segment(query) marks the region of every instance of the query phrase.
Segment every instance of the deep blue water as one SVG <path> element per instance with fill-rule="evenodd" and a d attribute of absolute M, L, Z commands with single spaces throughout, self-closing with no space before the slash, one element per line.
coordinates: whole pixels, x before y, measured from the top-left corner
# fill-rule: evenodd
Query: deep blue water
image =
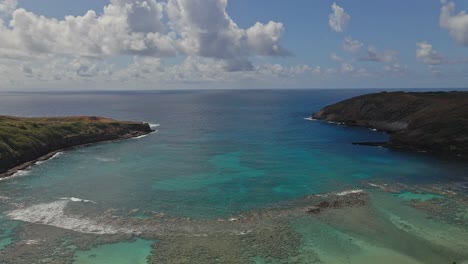
<path fill-rule="evenodd" d="M 344 208 L 314 217 L 290 217 L 286 222 L 266 218 L 254 221 L 253 230 L 242 230 L 243 225 L 228 224 L 226 232 L 237 227 L 244 232 L 250 231 L 261 239 L 262 229 L 279 228 L 285 232 L 293 232 L 301 238 L 301 244 L 294 248 L 285 259 L 272 261 L 268 254 L 260 250 L 243 263 L 309 263 L 315 259 L 321 263 L 451 263 L 468 259 L 467 224 L 466 195 L 452 193 L 446 197 L 446 186 L 459 186 L 468 182 L 468 163 L 454 159 L 442 159 L 425 154 L 351 145 L 356 141 L 386 141 L 386 134 L 363 128 L 349 127 L 303 119 L 325 106 L 353 96 L 372 92 L 376 90 L 283 90 L 245 91 L 222 90 L 216 91 L 95 92 L 31 93 L 0 93 L 0 114 L 22 116 L 60 116 L 93 115 L 158 124 L 158 132 L 141 138 L 77 148 L 32 168 L 23 175 L 0 181 L 0 263 L 4 252 L 15 255 L 17 249 L 27 249 L 34 260 L 50 261 L 50 252 L 62 253 L 52 243 L 67 241 L 67 235 L 58 230 L 74 230 L 73 236 L 84 238 L 87 228 L 107 233 L 106 228 L 126 228 L 129 224 L 112 225 L 113 217 L 159 219 L 159 213 L 176 217 L 184 236 L 179 240 L 169 240 L 166 249 L 182 260 L 201 256 L 184 240 L 188 239 L 208 252 L 240 253 L 234 257 L 233 263 L 239 263 L 246 247 L 235 243 L 237 236 L 222 237 L 216 228 L 218 217 L 227 218 L 255 209 L 273 207 L 279 203 L 312 194 L 362 189 L 370 196 L 367 206 Z M 137 240 L 99 246 L 87 251 L 73 251 L 74 263 L 100 264 L 105 263 L 122 264 L 147 263 L 147 255 L 164 253 L 152 251 L 152 246 L 160 237 L 155 240 Z M 437 210 L 429 214 L 407 204 L 415 199 L 430 204 L 434 198 L 453 203 L 441 220 Z M 381 184 L 403 183 L 407 186 L 423 186 L 415 192 L 407 191 L 398 194 L 390 194 L 368 185 L 375 182 Z M 201 228 L 214 236 L 198 240 L 197 223 L 192 226 L 181 220 L 186 217 L 195 218 L 204 223 Z M 91 204 L 73 203 L 63 197 L 73 197 L 95 201 Z M 277 244 L 294 243 L 281 237 L 269 236 Z M 43 224 L 58 227 L 42 233 Z M 430 186 L 439 193 L 431 193 L 425 186 Z M 40 223 L 22 229 L 25 223 Z M 145 226 L 157 230 L 160 226 Z"/>
<path fill-rule="evenodd" d="M 143 138 L 114 143 L 104 143 L 67 152 L 57 158 L 35 167 L 27 176 L 0 182 L 0 193 L 27 203 L 51 202 L 61 197 L 77 197 L 95 201 L 104 207 L 148 210 L 170 214 L 197 217 L 213 217 L 229 215 L 310 194 L 362 187 L 362 181 L 381 179 L 411 183 L 440 182 L 464 179 L 467 175 L 467 164 L 459 161 L 442 160 L 425 154 L 410 153 L 379 148 L 351 145 L 355 141 L 385 141 L 388 135 L 366 129 L 341 126 L 303 119 L 324 106 L 356 95 L 372 92 L 368 90 L 301 90 L 241 91 L 224 90 L 220 91 L 187 91 L 60 93 L 2 94 L 0 98 L 0 113 L 7 115 L 36 116 L 96 115 L 125 120 L 133 120 L 159 124 L 158 132 Z"/>

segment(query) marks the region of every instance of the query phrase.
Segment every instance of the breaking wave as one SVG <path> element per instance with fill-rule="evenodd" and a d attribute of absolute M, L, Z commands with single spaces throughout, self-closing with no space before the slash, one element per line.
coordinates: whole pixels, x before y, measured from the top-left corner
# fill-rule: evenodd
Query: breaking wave
<path fill-rule="evenodd" d="M 75 198 L 65 198 L 54 202 L 39 204 L 24 208 L 17 209 L 9 212 L 7 214 L 11 219 L 30 223 L 34 223 L 47 225 L 74 231 L 83 233 L 96 234 L 134 233 L 132 230 L 121 227 L 117 227 L 110 224 L 104 224 L 92 219 L 75 215 L 69 215 L 65 214 L 65 209 L 70 202 L 92 202 L 92 201 Z"/>
<path fill-rule="evenodd" d="M 96 204 L 97 203 L 91 200 L 87 200 L 73 197 L 62 197 L 61 200 L 68 200 L 74 202 L 90 203 Z"/>
<path fill-rule="evenodd" d="M 365 191 L 360 189 L 354 189 L 352 190 L 347 190 L 339 192 L 333 192 L 322 194 L 318 194 L 313 196 L 323 197 L 336 196 L 346 196 L 354 194 L 365 193 Z"/>
<path fill-rule="evenodd" d="M 30 167 L 27 168 L 22 170 L 19 170 L 15 172 L 15 173 L 10 176 L 2 178 L 0 178 L 0 181 L 12 179 L 13 178 L 27 176 L 29 173 L 30 175 Z"/>

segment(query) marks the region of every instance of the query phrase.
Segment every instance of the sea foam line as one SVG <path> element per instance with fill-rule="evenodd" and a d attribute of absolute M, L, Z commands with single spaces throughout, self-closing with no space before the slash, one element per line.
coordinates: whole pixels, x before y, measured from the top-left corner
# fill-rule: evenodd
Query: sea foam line
<path fill-rule="evenodd" d="M 364 191 L 360 189 L 355 189 L 353 190 L 348 190 L 336 193 L 334 193 L 335 195 L 340 196 L 345 196 L 353 194 L 364 193 Z"/>
<path fill-rule="evenodd" d="M 31 165 L 24 169 L 18 170 L 15 173 L 8 177 L 2 178 L 0 178 L 0 181 L 26 176 L 30 174 L 33 166 L 38 166 L 48 161 L 56 158 L 60 156 L 64 153 L 63 151 L 59 151 L 52 156 L 44 160 L 39 160 L 35 162 Z"/>
<path fill-rule="evenodd" d="M 59 199 L 64 200 L 66 200 L 74 202 L 88 203 L 92 203 L 95 204 L 97 203 L 91 200 L 87 200 L 73 197 L 63 197 Z"/>
<path fill-rule="evenodd" d="M 160 130 L 156 130 L 152 132 L 147 134 L 136 137 L 131 138 L 134 139 L 141 139 L 146 137 L 150 135 L 151 134 L 158 133 L 159 131 Z"/>
<path fill-rule="evenodd" d="M 346 196 L 354 194 L 364 193 L 366 191 L 359 189 L 354 189 L 350 190 L 347 190 L 339 192 L 333 192 L 322 194 L 312 195 L 315 196 L 321 197 L 338 196 Z"/>
<path fill-rule="evenodd" d="M 98 221 L 84 217 L 81 217 L 73 215 L 65 215 L 65 209 L 72 200 L 78 201 L 87 201 L 77 198 L 68 198 L 59 200 L 54 202 L 39 204 L 24 208 L 17 209 L 9 212 L 7 214 L 11 219 L 30 223 L 34 223 L 47 225 L 74 231 L 83 233 L 100 234 L 134 233 L 132 230 L 121 227 L 116 227 L 112 225 L 99 223 Z"/>
<path fill-rule="evenodd" d="M 303 118 L 306 120 L 311 121 L 317 121 L 317 119 L 315 119 L 312 117 Z"/>
<path fill-rule="evenodd" d="M 40 165 L 46 162 L 59 157 L 60 156 L 64 154 L 64 152 L 62 151 L 60 151 L 56 153 L 49 158 L 44 160 L 40 160 L 35 162 L 34 165 Z"/>
<path fill-rule="evenodd" d="M 18 170 L 13 174 L 10 176 L 2 178 L 0 178 L 0 181 L 10 180 L 11 179 L 19 177 L 28 176 L 26 175 L 30 174 L 30 170 L 31 166 L 30 166 L 27 168 L 22 170 Z"/>

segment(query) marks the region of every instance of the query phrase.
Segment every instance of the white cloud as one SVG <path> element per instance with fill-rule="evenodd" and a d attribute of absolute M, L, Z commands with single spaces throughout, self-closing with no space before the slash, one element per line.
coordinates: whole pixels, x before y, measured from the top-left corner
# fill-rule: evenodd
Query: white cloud
<path fill-rule="evenodd" d="M 264 56 L 285 56 L 290 55 L 290 52 L 286 50 L 281 46 L 279 44 L 284 28 L 282 23 L 278 23 L 271 21 L 266 24 L 262 24 L 258 22 L 253 26 L 246 31 L 247 40 L 248 46 L 256 52 L 256 54 Z"/>
<path fill-rule="evenodd" d="M 447 63 L 448 61 L 443 55 L 439 54 L 439 52 L 434 49 L 432 45 L 426 42 L 418 42 L 416 45 L 416 58 L 422 62 L 423 63 L 429 65 L 434 65 Z"/>
<path fill-rule="evenodd" d="M 354 67 L 351 64 L 347 63 L 342 63 L 341 66 L 341 71 L 344 75 L 345 74 L 351 73 L 355 71 Z"/>
<path fill-rule="evenodd" d="M 100 15 L 91 10 L 82 16 L 66 16 L 62 21 L 38 15 L 21 8 L 12 12 L 11 20 L 8 26 L 0 24 L 0 53 L 11 54 L 15 57 L 48 55 L 83 56 L 100 58 L 118 55 L 134 55 L 160 58 L 180 55 L 185 56 L 196 56 L 221 60 L 225 70 L 230 71 L 252 70 L 254 67 L 248 58 L 252 56 L 285 56 L 290 54 L 280 43 L 284 27 L 282 23 L 271 21 L 265 24 L 257 23 L 246 29 L 239 28 L 226 12 L 227 0 L 111 0 Z M 8 10 L 14 9 L 15 5 L 8 4 Z"/>
<path fill-rule="evenodd" d="M 385 68 L 383 68 L 385 72 L 393 73 L 398 74 L 402 74 L 407 73 L 409 69 L 408 68 L 407 66 L 399 64 L 400 63 L 392 63 L 394 64 L 390 64 L 383 67 Z"/>
<path fill-rule="evenodd" d="M 363 68 L 356 68 L 352 65 L 348 63 L 342 63 L 341 66 L 341 70 L 340 68 L 341 73 L 345 75 L 349 75 L 355 77 L 367 77 L 371 76 L 367 69 Z"/>
<path fill-rule="evenodd" d="M 358 40 L 354 40 L 349 36 L 345 38 L 343 42 L 343 49 L 354 53 L 358 52 L 364 45 L 363 43 Z"/>
<path fill-rule="evenodd" d="M 329 16 L 329 24 L 330 28 L 336 32 L 341 32 L 345 31 L 351 19 L 350 15 L 346 13 L 344 9 L 336 4 L 335 2 L 331 7 L 332 8 L 332 12 Z"/>
<path fill-rule="evenodd" d="M 227 0 L 169 0 L 167 7 L 167 11 L 171 26 L 181 37 L 178 41 L 178 46 L 185 54 L 225 60 L 225 69 L 229 71 L 248 70 L 252 70 L 253 66 L 247 58 L 252 55 L 269 56 L 283 56 L 290 55 L 288 51 L 280 45 L 281 36 L 284 30 L 283 24 L 271 21 L 266 24 L 258 23 L 246 30 L 239 28 L 226 12 Z"/>
<path fill-rule="evenodd" d="M 87 87 L 105 89 L 109 88 L 114 89 L 133 87 L 140 89 L 171 88 L 201 88 L 212 87 L 216 88 L 229 86 L 234 87 L 242 82 L 244 87 L 254 87 L 258 85 L 282 87 L 284 83 L 293 84 L 298 80 L 312 71 L 308 65 L 301 65 L 285 66 L 278 64 L 267 64 L 256 65 L 249 71 L 230 72 L 225 70 L 225 61 L 212 58 L 204 58 L 197 56 L 189 56 L 180 63 L 176 64 L 166 64 L 162 58 L 134 56 L 133 60 L 125 67 L 117 67 L 105 59 L 89 58 L 78 56 L 48 55 L 27 61 L 21 60 L 9 60 L 7 65 L 0 57 L 0 75 L 3 81 L 0 85 L 0 89 L 12 89 L 18 86 L 27 88 L 44 86 L 50 89 L 61 88 L 65 85 L 71 89 L 82 89 Z"/>
<path fill-rule="evenodd" d="M 341 61 L 344 59 L 342 58 L 335 53 L 331 53 L 330 56 L 331 59 L 335 61 Z"/>
<path fill-rule="evenodd" d="M 15 0 L 1 0 L 0 3 L 0 19 L 12 13 L 12 12 L 16 7 L 18 3 L 17 2 L 19 1 Z"/>
<path fill-rule="evenodd" d="M 468 46 L 468 14 L 464 11 L 459 12 L 458 14 L 454 14 L 455 12 L 455 4 L 446 0 L 441 0 L 442 5 L 440 17 L 440 26 L 445 29 L 449 31 L 450 36 L 459 44 L 464 46 Z"/>
<path fill-rule="evenodd" d="M 219 60 L 210 58 L 202 58 L 198 56 L 188 56 L 182 63 L 173 65 L 166 65 L 160 59 L 152 58 L 135 58 L 133 63 L 128 67 L 114 73 L 112 79 L 117 80 L 124 83 L 139 84 L 143 87 L 147 86 L 153 88 L 156 83 L 158 87 L 170 87 L 181 84 L 192 85 L 203 85 L 203 87 L 222 84 L 226 86 L 245 82 L 246 88 L 254 82 L 272 85 L 277 85 L 283 82 L 293 83 L 300 76 L 304 75 L 312 71 L 308 65 L 297 65 L 288 67 L 278 64 L 268 64 L 257 65 L 250 71 L 245 71 L 231 72 L 225 71 L 225 66 L 223 62 Z"/>
<path fill-rule="evenodd" d="M 99 57 L 120 54 L 134 54 L 158 56 L 170 56 L 175 55 L 176 51 L 173 45 L 173 36 L 163 34 L 164 26 L 161 22 L 162 14 L 162 5 L 154 0 L 140 1 L 131 1 L 111 0 L 110 4 L 104 8 L 102 15 L 97 15 L 95 11 L 90 10 L 84 16 L 67 16 L 62 20 L 47 18 L 27 11 L 21 8 L 14 11 L 8 27 L 0 27 L 0 49 L 19 50 L 31 54 L 62 54 Z"/>
<path fill-rule="evenodd" d="M 360 60 L 367 61 L 380 62 L 393 63 L 398 61 L 398 52 L 393 50 L 386 50 L 382 52 L 380 52 L 373 46 L 369 46 L 366 52 L 364 57 L 360 58 Z"/>

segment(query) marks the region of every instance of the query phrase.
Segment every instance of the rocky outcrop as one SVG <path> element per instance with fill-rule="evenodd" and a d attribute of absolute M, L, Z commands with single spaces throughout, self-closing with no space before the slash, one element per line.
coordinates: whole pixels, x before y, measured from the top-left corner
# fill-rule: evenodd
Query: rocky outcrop
<path fill-rule="evenodd" d="M 426 92 L 422 93 L 410 92 L 383 92 L 355 97 L 326 107 L 318 112 L 313 114 L 313 118 L 332 122 L 342 123 L 351 126 L 359 126 L 373 128 L 387 132 L 391 135 L 389 141 L 384 143 L 367 142 L 363 144 L 379 145 L 387 147 L 432 152 L 445 155 L 453 155 L 468 157 L 468 92 Z"/>
<path fill-rule="evenodd" d="M 41 158 L 45 158 L 54 152 L 82 145 L 112 140 L 119 140 L 144 135 L 153 132 L 148 123 L 117 121 L 109 118 L 95 117 L 73 117 L 51 118 L 22 118 L 6 116 L 0 116 L 0 177 L 5 177 L 11 175 L 16 167 L 26 167 L 32 162 Z"/>

